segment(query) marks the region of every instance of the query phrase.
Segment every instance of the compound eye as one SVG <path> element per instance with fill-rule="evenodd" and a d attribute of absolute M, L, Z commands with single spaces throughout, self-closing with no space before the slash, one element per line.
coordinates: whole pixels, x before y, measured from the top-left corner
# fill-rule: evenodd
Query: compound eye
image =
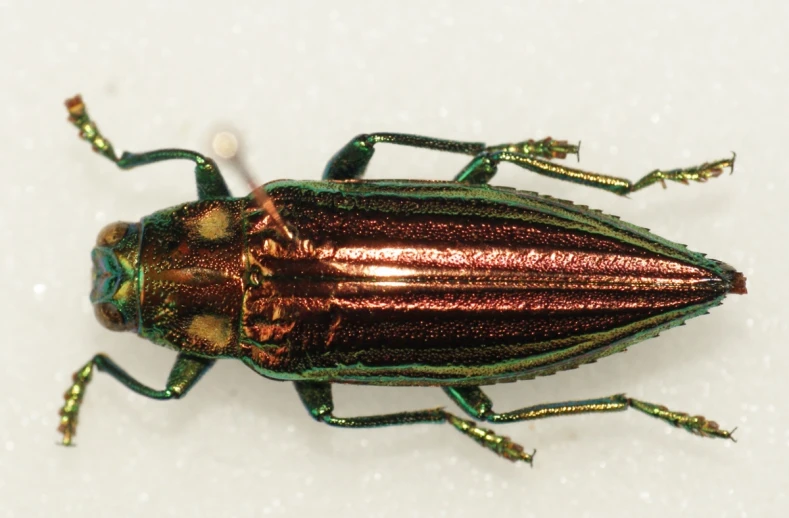
<path fill-rule="evenodd" d="M 114 304 L 108 302 L 96 304 L 94 307 L 95 315 L 101 324 L 108 329 L 115 331 L 123 331 L 132 328 L 126 323 L 122 314 Z"/>
<path fill-rule="evenodd" d="M 116 222 L 108 225 L 102 229 L 99 233 L 95 244 L 100 247 L 112 247 L 121 241 L 126 234 L 129 228 L 129 223 L 123 222 Z"/>

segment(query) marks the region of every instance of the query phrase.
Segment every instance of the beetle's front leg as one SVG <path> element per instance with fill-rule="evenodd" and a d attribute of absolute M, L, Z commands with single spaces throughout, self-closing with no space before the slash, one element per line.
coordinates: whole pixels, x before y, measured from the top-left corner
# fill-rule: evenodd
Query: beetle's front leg
<path fill-rule="evenodd" d="M 732 435 L 733 431 L 722 430 L 716 422 L 708 420 L 702 416 L 690 416 L 686 413 L 671 411 L 665 407 L 627 397 L 622 394 L 602 398 L 537 405 L 503 413 L 494 413 L 492 401 L 479 387 L 444 387 L 446 394 L 472 417 L 493 423 L 517 422 L 548 417 L 584 413 L 617 412 L 633 408 L 699 436 L 733 439 Z"/>
<path fill-rule="evenodd" d="M 72 438 L 76 433 L 80 407 L 87 386 L 92 378 L 94 369 L 107 373 L 129 389 L 141 395 L 158 400 L 176 399 L 184 396 L 213 364 L 215 360 L 202 358 L 180 353 L 170 373 L 164 390 L 158 390 L 148 387 L 131 376 L 106 355 L 98 354 L 73 375 L 73 383 L 64 395 L 65 403 L 60 412 L 61 418 L 58 430 L 63 434 L 62 445 L 72 445 Z"/>
<path fill-rule="evenodd" d="M 548 137 L 540 140 L 530 139 L 522 142 L 501 144 L 486 147 L 484 151 L 490 153 L 505 151 L 513 153 L 546 159 L 563 159 L 570 155 L 576 155 L 576 158 L 580 159 L 580 142 L 577 144 L 572 144 L 565 140 L 559 140 Z"/>
<path fill-rule="evenodd" d="M 156 162 L 177 159 L 186 159 L 195 163 L 195 173 L 198 195 L 198 199 L 219 199 L 226 198 L 231 196 L 221 173 L 215 162 L 211 159 L 193 151 L 178 149 L 165 149 L 142 153 L 133 153 L 125 152 L 118 158 L 111 143 L 100 132 L 96 124 L 87 113 L 86 107 L 80 96 L 78 95 L 66 101 L 66 106 L 69 112 L 69 121 L 80 130 L 79 136 L 92 144 L 92 149 L 116 164 L 120 169 L 128 169 Z"/>
<path fill-rule="evenodd" d="M 488 146 L 480 142 L 467 142 L 434 138 L 416 135 L 391 133 L 361 134 L 354 138 L 331 158 L 324 171 L 323 178 L 327 180 L 344 180 L 361 178 L 374 153 L 374 146 L 379 143 L 386 143 L 433 150 L 472 155 L 477 155 L 484 152 L 490 153 L 503 151 L 541 157 L 547 159 L 564 158 L 569 154 L 578 154 L 579 146 L 549 137 L 541 140 L 530 139 L 522 142 Z"/>
<path fill-rule="evenodd" d="M 533 455 L 524 452 L 521 446 L 513 442 L 507 437 L 497 435 L 493 431 L 479 427 L 475 422 L 462 419 L 440 408 L 380 415 L 345 418 L 334 416 L 333 411 L 334 407 L 330 384 L 325 382 L 313 382 L 299 381 L 294 384 L 303 403 L 314 419 L 332 426 L 352 428 L 360 428 L 381 427 L 395 425 L 426 423 L 449 423 L 456 429 L 497 454 L 511 461 L 521 460 L 531 464 Z"/>

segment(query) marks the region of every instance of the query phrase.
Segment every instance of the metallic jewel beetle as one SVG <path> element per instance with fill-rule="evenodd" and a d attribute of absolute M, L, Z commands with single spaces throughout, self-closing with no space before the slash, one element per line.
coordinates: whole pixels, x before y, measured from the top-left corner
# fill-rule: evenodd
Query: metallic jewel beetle
<path fill-rule="evenodd" d="M 95 369 L 106 372 L 134 392 L 155 399 L 182 398 L 218 358 L 237 358 L 264 377 L 292 382 L 313 418 L 334 426 L 357 428 L 419 423 L 447 423 L 504 458 L 532 463 L 532 455 L 509 439 L 440 408 L 360 417 L 334 416 L 331 383 L 438 386 L 474 420 L 498 423 L 580 413 L 621 411 L 631 407 L 700 436 L 731 438 L 731 433 L 700 416 L 693 417 L 623 395 L 534 406 L 498 414 L 480 386 L 547 375 L 595 361 L 707 312 L 729 293 L 746 293 L 745 278 L 731 267 L 600 212 L 538 194 L 488 185 L 500 162 L 509 162 L 531 171 L 624 195 L 660 181 L 704 181 L 733 166 L 734 157 L 690 168 L 651 172 L 636 183 L 558 165 L 550 160 L 577 153 L 579 147 L 551 139 L 493 146 L 398 134 L 368 134 L 355 137 L 328 162 L 323 181 L 275 181 L 258 188 L 245 198 L 232 198 L 214 161 L 195 152 L 173 149 L 117 156 L 76 96 L 66 102 L 71 121 L 97 151 L 124 169 L 170 159 L 193 160 L 199 200 L 156 212 L 137 223 L 113 223 L 100 232 L 93 253 L 93 286 L 91 297 L 99 321 L 110 330 L 129 330 L 179 353 L 163 391 L 141 384 L 104 354 L 98 354 L 74 375 L 74 382 L 66 394 L 59 428 L 65 445 L 72 444 L 84 391 Z M 377 143 L 389 143 L 472 155 L 470 163 L 451 181 L 374 181 L 361 179 Z"/>

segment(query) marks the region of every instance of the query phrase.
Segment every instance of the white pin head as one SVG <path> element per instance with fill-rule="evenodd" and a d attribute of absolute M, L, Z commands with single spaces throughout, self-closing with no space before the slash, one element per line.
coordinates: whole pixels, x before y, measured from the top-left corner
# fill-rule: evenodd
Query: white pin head
<path fill-rule="evenodd" d="M 223 130 L 216 133 L 212 140 L 212 148 L 215 155 L 232 164 L 239 174 L 246 180 L 259 207 L 271 216 L 275 227 L 280 235 L 293 243 L 297 241 L 295 229 L 291 228 L 283 219 L 270 196 L 266 192 L 264 188 L 259 186 L 246 166 L 241 154 L 242 148 L 240 139 L 236 136 L 236 132 L 228 130 Z"/>

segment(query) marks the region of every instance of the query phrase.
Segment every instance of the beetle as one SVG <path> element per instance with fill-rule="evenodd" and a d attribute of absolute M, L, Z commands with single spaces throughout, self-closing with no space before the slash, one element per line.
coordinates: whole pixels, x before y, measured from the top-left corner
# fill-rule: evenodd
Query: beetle
<path fill-rule="evenodd" d="M 292 382 L 313 419 L 333 426 L 355 428 L 421 423 L 446 423 L 506 459 L 531 463 L 535 453 L 479 424 L 512 422 L 579 413 L 614 412 L 633 408 L 700 436 L 732 439 L 732 432 L 701 416 L 692 416 L 622 395 L 533 406 L 499 413 L 479 386 L 547 375 L 588 364 L 707 312 L 729 293 L 746 294 L 745 277 L 733 268 L 601 212 L 539 194 L 489 185 L 500 163 L 512 163 L 529 171 L 625 195 L 656 183 L 704 181 L 734 167 L 734 156 L 689 168 L 653 171 L 637 182 L 562 166 L 553 161 L 579 152 L 578 146 L 550 138 L 496 146 L 392 133 L 363 134 L 354 138 L 328 162 L 321 181 L 274 181 L 255 189 L 248 197 L 232 197 L 214 160 L 193 151 L 170 149 L 118 156 L 89 116 L 80 95 L 66 101 L 70 120 L 94 149 L 124 170 L 172 158 L 194 161 L 198 200 L 156 212 L 135 223 L 116 222 L 101 230 L 94 249 L 91 299 L 99 322 L 113 331 L 130 331 L 179 353 L 163 390 L 139 382 L 103 353 L 95 356 L 75 373 L 60 413 L 62 445 L 72 444 L 85 391 L 95 369 L 107 373 L 132 391 L 150 398 L 164 400 L 182 398 L 219 358 L 236 358 L 266 378 Z M 440 387 L 471 419 L 464 419 L 441 408 L 359 417 L 335 416 L 331 388 L 333 383 Z M 452 181 L 362 180 L 376 144 L 385 143 L 467 154 L 473 158 Z"/>

